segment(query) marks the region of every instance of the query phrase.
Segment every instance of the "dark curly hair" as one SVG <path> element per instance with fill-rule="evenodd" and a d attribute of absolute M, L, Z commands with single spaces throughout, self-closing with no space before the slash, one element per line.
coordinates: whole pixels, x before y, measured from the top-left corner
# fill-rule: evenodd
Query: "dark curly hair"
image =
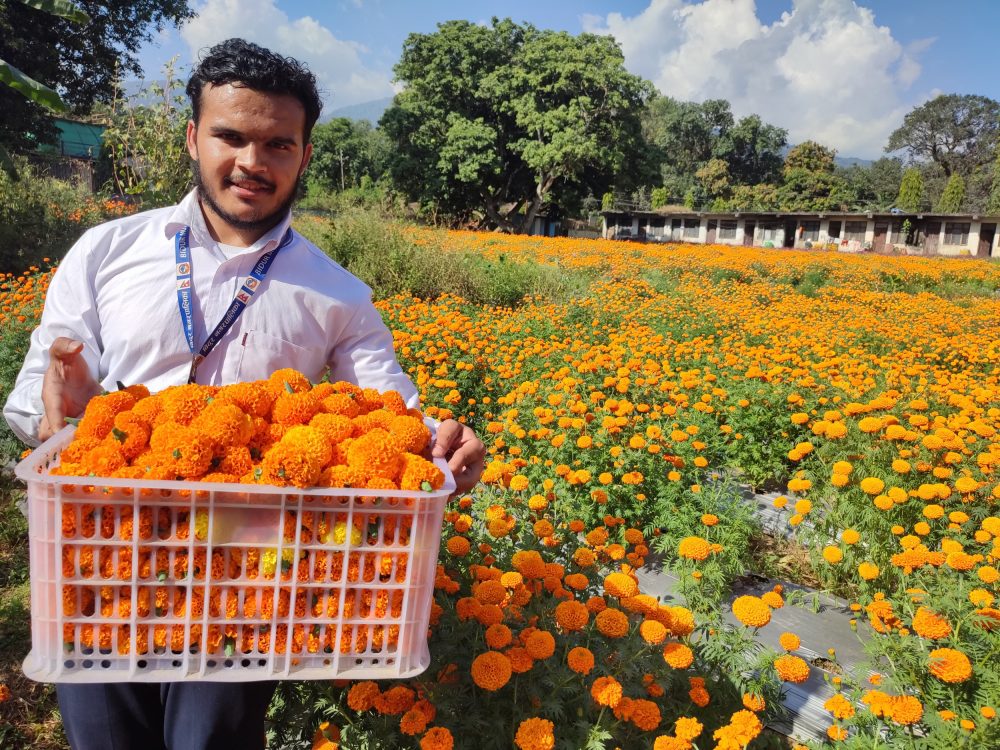
<path fill-rule="evenodd" d="M 201 92 L 206 83 L 216 86 L 232 83 L 238 83 L 255 91 L 291 95 L 300 101 L 305 111 L 304 141 L 308 142 L 313 127 L 318 119 L 322 106 L 314 75 L 300 62 L 290 57 L 286 58 L 260 46 L 239 38 L 231 38 L 211 47 L 199 63 L 187 84 L 186 91 L 191 101 L 195 125 L 199 121 Z"/>

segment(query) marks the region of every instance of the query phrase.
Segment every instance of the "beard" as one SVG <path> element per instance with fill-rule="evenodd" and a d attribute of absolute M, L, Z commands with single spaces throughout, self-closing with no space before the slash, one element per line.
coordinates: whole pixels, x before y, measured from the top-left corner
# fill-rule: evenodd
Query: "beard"
<path fill-rule="evenodd" d="M 259 211 L 252 214 L 247 218 L 236 215 L 224 209 L 217 199 L 214 188 L 208 186 L 203 180 L 198 161 L 192 160 L 192 167 L 194 184 L 202 201 L 218 216 L 227 224 L 233 228 L 246 231 L 259 231 L 263 233 L 279 223 L 290 210 L 298 194 L 301 177 L 297 177 L 287 197 L 275 210 L 265 214 Z M 263 185 L 273 189 L 273 184 L 260 180 L 245 180 L 256 185 Z M 234 183 L 239 184 L 240 180 L 229 180 Z"/>

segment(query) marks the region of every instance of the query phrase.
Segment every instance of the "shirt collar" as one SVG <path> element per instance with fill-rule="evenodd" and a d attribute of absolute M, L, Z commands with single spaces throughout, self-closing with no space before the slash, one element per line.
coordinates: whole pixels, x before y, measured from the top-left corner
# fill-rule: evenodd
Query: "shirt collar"
<path fill-rule="evenodd" d="M 169 239 L 186 226 L 191 228 L 192 246 L 196 244 L 214 247 L 217 243 L 213 240 L 205 222 L 198 198 L 198 191 L 195 187 L 176 205 L 170 214 L 164 228 L 164 236 Z M 245 250 L 246 253 L 261 253 L 270 251 L 278 245 L 289 229 L 291 222 L 291 212 L 289 211 L 278 224 Z"/>

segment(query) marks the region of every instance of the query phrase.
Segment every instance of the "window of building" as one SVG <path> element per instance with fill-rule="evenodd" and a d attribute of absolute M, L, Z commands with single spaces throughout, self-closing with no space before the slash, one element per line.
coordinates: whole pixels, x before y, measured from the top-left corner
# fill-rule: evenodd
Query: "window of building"
<path fill-rule="evenodd" d="M 840 237 L 842 224 L 841 221 L 830 221 L 828 231 L 828 236 L 832 239 L 839 239 Z"/>
<path fill-rule="evenodd" d="M 818 241 L 819 235 L 820 221 L 803 221 L 801 224 L 803 230 L 802 235 L 802 239 L 808 241 Z"/>
<path fill-rule="evenodd" d="M 945 222 L 944 245 L 967 245 L 970 226 L 970 222 Z"/>
<path fill-rule="evenodd" d="M 699 219 L 684 219 L 683 228 L 683 237 L 698 237 L 701 223 Z"/>
<path fill-rule="evenodd" d="M 732 221 L 722 220 L 719 224 L 719 231 L 718 235 L 720 239 L 735 239 L 737 230 L 737 221 Z"/>
<path fill-rule="evenodd" d="M 761 224 L 761 240 L 765 242 L 769 241 L 773 242 L 777 240 L 778 234 L 782 227 L 780 223 L 774 222 L 766 222 Z"/>
<path fill-rule="evenodd" d="M 855 241 L 864 242 L 867 228 L 867 221 L 847 221 L 845 224 L 845 239 L 849 241 Z"/>

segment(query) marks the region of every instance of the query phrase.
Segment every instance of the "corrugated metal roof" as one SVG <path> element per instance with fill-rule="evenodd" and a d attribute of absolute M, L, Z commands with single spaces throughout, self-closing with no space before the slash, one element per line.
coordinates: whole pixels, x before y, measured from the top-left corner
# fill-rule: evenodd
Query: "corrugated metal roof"
<path fill-rule="evenodd" d="M 40 151 L 79 158 L 97 159 L 102 146 L 102 137 L 104 126 L 60 118 L 53 118 L 53 122 L 59 131 L 57 143 L 53 145 L 46 145 L 39 148 Z"/>

